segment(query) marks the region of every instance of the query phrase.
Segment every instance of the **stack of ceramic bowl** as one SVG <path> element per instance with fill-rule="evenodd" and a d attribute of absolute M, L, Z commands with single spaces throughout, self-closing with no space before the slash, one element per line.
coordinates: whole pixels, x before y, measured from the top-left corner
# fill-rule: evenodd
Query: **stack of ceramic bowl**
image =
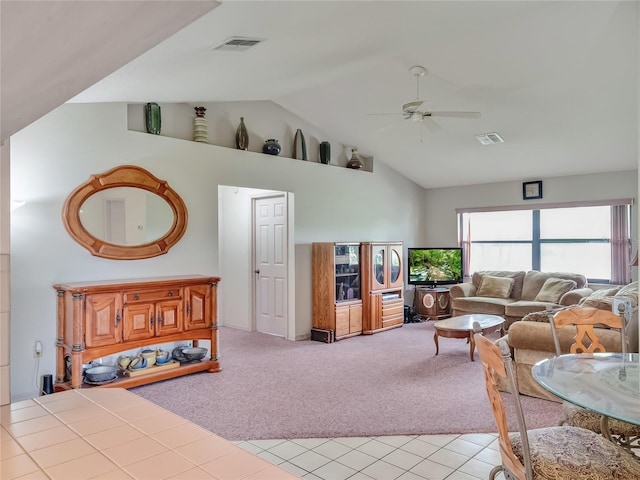
<path fill-rule="evenodd" d="M 102 365 L 89 368 L 85 371 L 85 382 L 91 384 L 97 385 L 110 382 L 117 378 L 117 368 L 114 366 Z"/>

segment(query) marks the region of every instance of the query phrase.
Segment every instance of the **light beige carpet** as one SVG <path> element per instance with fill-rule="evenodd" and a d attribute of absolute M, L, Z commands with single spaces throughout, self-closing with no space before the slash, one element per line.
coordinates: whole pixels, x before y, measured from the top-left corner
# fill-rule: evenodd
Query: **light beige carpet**
<path fill-rule="evenodd" d="M 481 363 L 469 360 L 469 347 L 465 340 L 440 338 L 440 355 L 434 356 L 433 322 L 405 324 L 400 328 L 372 335 L 354 337 L 331 344 L 309 341 L 291 342 L 281 338 L 222 327 L 220 331 L 220 360 L 223 371 L 215 374 L 200 373 L 131 389 L 137 394 L 192 421 L 229 440 L 419 434 L 497 432 L 487 397 Z M 561 409 L 558 403 L 522 396 L 528 428 L 557 425 Z"/>

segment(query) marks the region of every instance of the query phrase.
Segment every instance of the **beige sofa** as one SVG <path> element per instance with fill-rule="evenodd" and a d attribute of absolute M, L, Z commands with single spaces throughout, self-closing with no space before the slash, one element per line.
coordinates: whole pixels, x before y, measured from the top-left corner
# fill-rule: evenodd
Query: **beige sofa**
<path fill-rule="evenodd" d="M 515 271 L 479 271 L 474 273 L 470 282 L 453 285 L 450 289 L 453 316 L 469 314 L 490 314 L 502 316 L 505 320 L 505 330 L 531 312 L 542 311 L 551 308 L 576 304 L 583 298 L 588 296 L 594 291 L 587 287 L 587 279 L 583 275 L 565 272 Z"/>
<path fill-rule="evenodd" d="M 534 312 L 524 317 L 522 321 L 512 324 L 504 338 L 508 341 L 513 353 L 514 363 L 520 393 L 536 397 L 559 401 L 559 399 L 542 388 L 533 378 L 531 374 L 531 368 L 538 361 L 551 357 L 556 354 L 547 312 Z M 604 290 L 597 290 L 579 302 L 579 306 L 584 306 L 612 310 L 615 299 L 628 299 L 631 305 L 630 319 L 627 325 L 626 334 L 628 345 L 627 349 L 631 352 L 638 352 L 638 281 L 628 285 Z M 597 333 L 603 345 L 607 351 L 621 351 L 620 335 L 618 331 L 605 328 L 596 328 Z M 562 352 L 567 354 L 571 345 L 574 341 L 575 329 L 567 328 L 558 331 Z"/>

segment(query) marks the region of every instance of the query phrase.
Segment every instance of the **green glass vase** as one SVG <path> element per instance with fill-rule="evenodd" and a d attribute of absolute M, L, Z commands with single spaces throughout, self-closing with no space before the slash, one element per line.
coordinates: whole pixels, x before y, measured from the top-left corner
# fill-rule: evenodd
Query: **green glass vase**
<path fill-rule="evenodd" d="M 147 133 L 159 135 L 160 134 L 161 128 L 161 111 L 160 106 L 156 103 L 147 103 L 145 106 L 145 117 L 146 129 Z"/>

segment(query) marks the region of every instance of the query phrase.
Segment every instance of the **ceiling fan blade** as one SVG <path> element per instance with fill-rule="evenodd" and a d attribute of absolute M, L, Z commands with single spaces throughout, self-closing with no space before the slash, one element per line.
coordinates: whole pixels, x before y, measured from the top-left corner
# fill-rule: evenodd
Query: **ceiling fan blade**
<path fill-rule="evenodd" d="M 442 130 L 442 127 L 431 118 L 427 116 L 426 115 L 423 119 L 422 124 L 424 124 L 431 132 L 436 133 Z"/>
<path fill-rule="evenodd" d="M 394 116 L 401 115 L 405 115 L 405 113 L 401 113 L 395 112 L 397 113 L 370 113 L 366 115 L 371 116 L 381 116 L 396 115 Z"/>
<path fill-rule="evenodd" d="M 424 112 L 429 116 L 449 117 L 454 118 L 481 118 L 481 112 L 474 112 L 452 111 L 432 111 L 430 112 Z"/>

